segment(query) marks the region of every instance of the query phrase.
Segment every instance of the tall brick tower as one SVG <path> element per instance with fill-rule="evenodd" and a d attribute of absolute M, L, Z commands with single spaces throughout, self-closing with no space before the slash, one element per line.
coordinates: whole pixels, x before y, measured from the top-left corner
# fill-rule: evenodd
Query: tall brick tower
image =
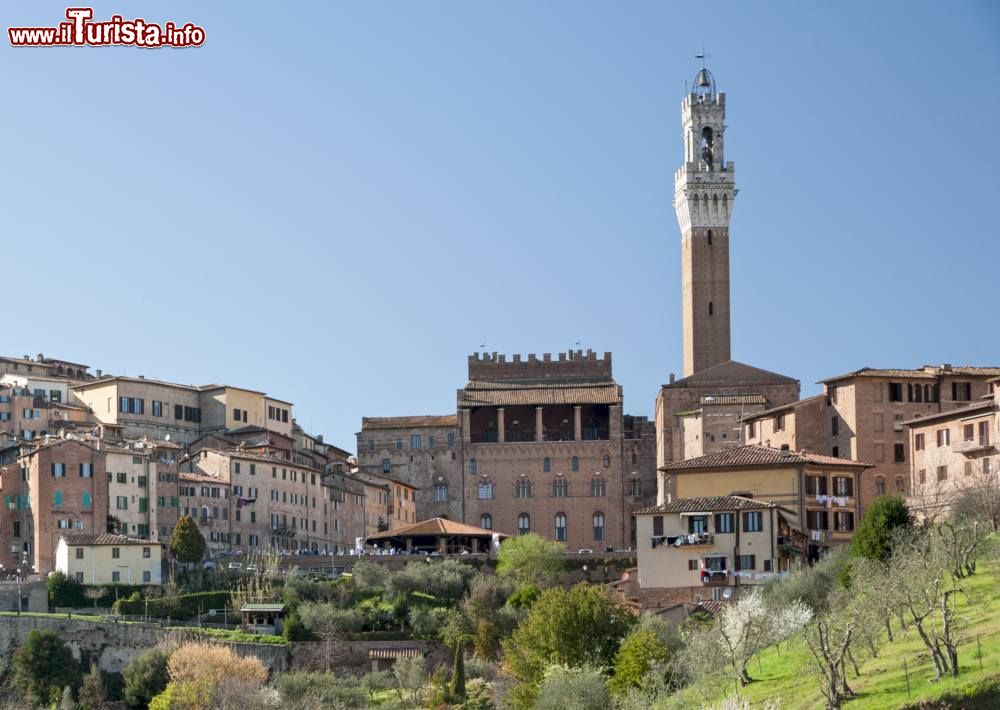
<path fill-rule="evenodd" d="M 692 91 L 683 100 L 681 105 L 685 160 L 676 173 L 674 203 L 682 238 L 683 373 L 685 377 L 730 360 L 729 223 L 735 195 L 734 164 L 724 160 L 725 93 L 717 93 L 714 78 L 704 66 L 697 74 Z"/>

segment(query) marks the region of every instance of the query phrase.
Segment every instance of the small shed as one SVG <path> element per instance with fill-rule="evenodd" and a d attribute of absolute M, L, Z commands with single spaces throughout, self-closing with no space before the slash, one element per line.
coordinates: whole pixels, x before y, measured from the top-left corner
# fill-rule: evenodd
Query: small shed
<path fill-rule="evenodd" d="M 245 603 L 241 609 L 242 626 L 244 630 L 251 633 L 273 635 L 281 635 L 283 628 L 283 619 L 287 609 L 283 603 Z"/>

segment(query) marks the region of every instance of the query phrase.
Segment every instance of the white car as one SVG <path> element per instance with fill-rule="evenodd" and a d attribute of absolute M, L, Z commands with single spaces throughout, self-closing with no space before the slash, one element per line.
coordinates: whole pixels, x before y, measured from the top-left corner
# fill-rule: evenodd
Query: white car
<path fill-rule="evenodd" d="M 227 565 L 229 571 L 241 571 L 242 567 L 241 563 L 237 562 L 232 562 Z"/>

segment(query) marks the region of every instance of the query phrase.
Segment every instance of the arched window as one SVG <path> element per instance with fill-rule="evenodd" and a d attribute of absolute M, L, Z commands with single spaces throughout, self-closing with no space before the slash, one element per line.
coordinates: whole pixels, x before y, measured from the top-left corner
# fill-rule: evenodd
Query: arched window
<path fill-rule="evenodd" d="M 560 425 L 560 440 L 565 441 L 572 440 L 574 437 L 573 427 L 568 419 L 563 419 Z"/>
<path fill-rule="evenodd" d="M 448 500 L 448 486 L 445 484 L 436 484 L 434 487 L 434 502 L 444 502 Z"/>
<path fill-rule="evenodd" d="M 605 519 L 603 513 L 599 512 L 595 512 L 593 515 L 593 521 L 594 541 L 603 541 L 605 534 Z"/>
<path fill-rule="evenodd" d="M 505 438 L 509 441 L 517 442 L 522 441 L 522 429 L 519 420 L 514 420 L 511 425 L 509 433 L 505 433 Z"/>
<path fill-rule="evenodd" d="M 632 478 L 630 481 L 630 496 L 635 497 L 641 496 L 641 480 L 638 478 Z"/>
<path fill-rule="evenodd" d="M 605 468 L 609 468 L 610 466 L 610 460 L 611 462 L 610 456 L 606 455 L 603 458 L 603 467 Z"/>
<path fill-rule="evenodd" d="M 485 529 L 492 530 L 492 518 L 490 514 L 482 514 L 480 521 L 480 527 Z"/>
<path fill-rule="evenodd" d="M 929 385 L 924 385 L 924 398 L 926 402 L 930 402 L 934 400 L 932 400 L 932 386 L 928 384 Z"/>
<path fill-rule="evenodd" d="M 923 387 L 919 384 L 915 386 L 913 394 L 915 402 L 922 402 L 923 398 L 922 396 L 923 392 Z"/>
<path fill-rule="evenodd" d="M 63 492 L 60 490 L 54 490 L 53 495 L 53 506 L 61 506 L 63 503 Z"/>
<path fill-rule="evenodd" d="M 553 495 L 556 497 L 568 497 L 568 482 L 565 478 L 560 476 L 553 481 Z"/>
<path fill-rule="evenodd" d="M 482 500 L 493 499 L 494 497 L 494 487 L 492 481 L 486 480 L 481 480 L 478 486 L 478 498 Z"/>
<path fill-rule="evenodd" d="M 885 495 L 886 491 L 885 479 L 881 476 L 877 476 L 875 480 L 876 495 L 880 496 Z"/>
<path fill-rule="evenodd" d="M 531 498 L 531 481 L 526 478 L 520 478 L 516 484 L 516 498 Z"/>
<path fill-rule="evenodd" d="M 632 453 L 631 460 L 633 465 L 637 465 L 637 453 L 633 451 Z"/>
<path fill-rule="evenodd" d="M 530 518 L 529 514 L 525 513 L 521 513 L 518 517 L 517 526 L 519 535 L 524 535 L 530 533 Z"/>
<path fill-rule="evenodd" d="M 594 497 L 604 497 L 606 494 L 606 484 L 603 478 L 596 476 L 591 480 L 591 495 Z"/>
<path fill-rule="evenodd" d="M 571 458 L 571 470 L 575 472 L 575 471 L 579 471 L 579 459 L 576 455 Z"/>
<path fill-rule="evenodd" d="M 905 479 L 901 476 L 897 476 L 895 480 L 896 491 L 899 493 L 905 493 L 906 486 L 905 485 Z"/>
<path fill-rule="evenodd" d="M 475 458 L 471 458 L 469 462 L 469 471 L 470 475 L 477 475 L 477 462 Z"/>
<path fill-rule="evenodd" d="M 565 514 L 560 512 L 556 514 L 554 519 L 555 525 L 555 536 L 557 541 L 567 541 L 567 519 Z"/>
<path fill-rule="evenodd" d="M 549 457 L 545 457 L 543 460 L 543 472 L 549 473 L 551 469 L 551 462 Z"/>
<path fill-rule="evenodd" d="M 85 508 L 92 508 L 92 497 L 90 491 L 84 491 L 82 495 L 82 506 Z"/>

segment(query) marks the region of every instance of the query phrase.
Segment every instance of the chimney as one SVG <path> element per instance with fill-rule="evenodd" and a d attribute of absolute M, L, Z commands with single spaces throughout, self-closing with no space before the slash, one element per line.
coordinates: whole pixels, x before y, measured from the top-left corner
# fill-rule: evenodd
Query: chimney
<path fill-rule="evenodd" d="M 42 353 L 38 353 L 37 357 L 37 361 L 41 363 L 44 359 L 44 357 Z"/>
<path fill-rule="evenodd" d="M 671 372 L 670 374 L 669 372 L 669 378 L 668 380 L 669 384 L 674 384 L 675 380 L 675 373 Z"/>
<path fill-rule="evenodd" d="M 138 374 L 138 379 L 140 379 L 144 380 L 145 378 L 145 376 L 140 374 L 139 376 Z"/>
<path fill-rule="evenodd" d="M 99 380 L 102 376 L 102 371 L 101 369 L 97 369 L 96 372 L 96 376 Z"/>
<path fill-rule="evenodd" d="M 948 372 L 952 371 L 952 365 L 949 363 L 944 363 L 942 367 L 943 371 Z"/>

